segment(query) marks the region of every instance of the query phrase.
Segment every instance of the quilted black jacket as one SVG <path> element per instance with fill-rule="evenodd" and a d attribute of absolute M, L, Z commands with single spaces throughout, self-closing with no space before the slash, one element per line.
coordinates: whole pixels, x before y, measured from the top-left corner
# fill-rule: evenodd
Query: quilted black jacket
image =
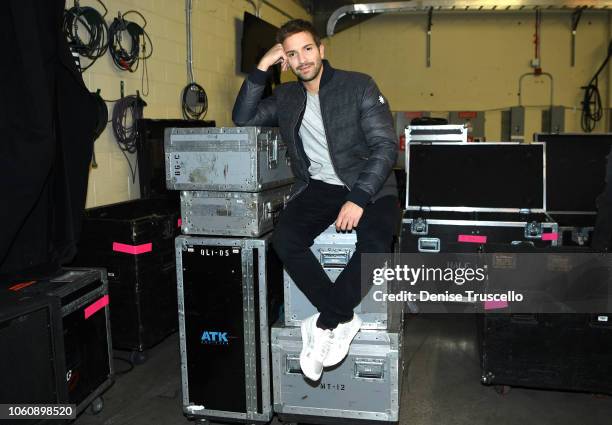
<path fill-rule="evenodd" d="M 322 116 L 332 163 L 339 178 L 350 190 L 347 199 L 363 207 L 369 202 L 390 195 L 397 196 L 396 182 L 392 169 L 397 157 L 396 137 L 393 127 L 393 120 L 387 102 L 370 76 L 360 73 L 335 69 L 324 59 L 319 95 Z M 283 140 L 287 143 L 293 172 L 296 178 L 292 193 L 294 197 L 306 187 L 310 178 L 308 170 L 310 164 L 298 133 L 306 104 L 306 91 L 302 83 L 297 81 L 283 84 L 277 87 L 271 97 L 261 100 L 268 73 L 255 69 L 244 82 L 237 97 L 233 111 L 233 120 L 237 126 L 279 126 Z"/>

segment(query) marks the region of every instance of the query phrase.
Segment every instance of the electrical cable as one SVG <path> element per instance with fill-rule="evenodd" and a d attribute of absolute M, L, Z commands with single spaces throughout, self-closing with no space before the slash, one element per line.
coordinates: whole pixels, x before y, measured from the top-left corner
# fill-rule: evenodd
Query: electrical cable
<path fill-rule="evenodd" d="M 607 52 L 607 56 L 602 64 L 586 86 L 582 86 L 581 89 L 585 90 L 584 97 L 582 103 L 581 128 L 586 133 L 592 132 L 598 121 L 602 120 L 603 114 L 602 101 L 598 86 L 598 79 L 599 75 L 608 63 L 612 54 L 612 41 L 610 41 Z"/>
<path fill-rule="evenodd" d="M 114 63 L 119 69 L 131 72 L 135 72 L 138 68 L 140 59 L 144 61 L 152 56 L 153 52 L 153 44 L 148 34 L 145 30 L 147 22 L 143 15 L 139 12 L 134 10 L 130 10 L 122 14 L 119 12 L 117 17 L 113 21 L 109 27 L 108 32 L 108 49 Z M 144 21 L 142 26 L 124 18 L 130 14 L 136 14 Z M 130 41 L 129 48 L 123 38 L 125 38 Z M 147 51 L 147 42 L 150 47 L 150 51 Z"/>
<path fill-rule="evenodd" d="M 181 99 L 182 115 L 187 120 L 197 120 L 205 118 L 208 108 L 208 100 L 206 92 L 202 86 L 196 83 L 193 76 L 192 43 L 191 17 L 192 9 L 192 0 L 186 0 L 185 6 L 186 14 L 187 61 L 187 68 L 189 83 L 183 89 Z"/>
<path fill-rule="evenodd" d="M 113 360 L 118 360 L 124 362 L 128 364 L 128 368 L 121 370 L 117 370 L 115 367 L 115 375 L 120 376 L 118 375 L 123 375 L 128 373 L 134 369 L 134 364 L 128 359 L 121 357 L 117 356 L 113 356 Z"/>
<path fill-rule="evenodd" d="M 63 25 L 62 29 L 72 50 L 91 61 L 87 66 L 79 68 L 82 73 L 93 65 L 100 57 L 104 55 L 108 47 L 108 27 L 104 18 L 108 11 L 105 5 L 99 0 L 98 1 L 104 9 L 104 15 L 101 15 L 97 10 L 92 7 L 86 6 L 80 6 L 78 1 L 74 1 L 74 7 L 66 10 L 64 14 Z M 85 37 L 86 41 L 79 34 L 79 26 L 83 28 L 87 36 Z"/>
<path fill-rule="evenodd" d="M 146 104 L 138 95 L 130 95 L 118 100 L 113 108 L 112 121 L 112 125 L 117 144 L 124 156 L 129 166 L 132 179 L 132 183 L 135 183 L 137 167 L 138 167 L 138 158 L 133 167 L 126 153 L 134 154 L 137 150 L 137 142 L 138 138 L 137 127 L 137 120 L 143 118 L 143 109 Z"/>

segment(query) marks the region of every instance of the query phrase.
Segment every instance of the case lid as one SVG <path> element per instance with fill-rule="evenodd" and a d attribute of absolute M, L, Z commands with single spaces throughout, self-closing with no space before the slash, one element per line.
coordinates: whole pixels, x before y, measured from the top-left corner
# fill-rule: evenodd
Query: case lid
<path fill-rule="evenodd" d="M 406 150 L 407 178 L 407 190 L 406 209 L 411 210 L 429 209 L 433 211 L 484 211 L 517 212 L 523 210 L 542 212 L 546 210 L 545 197 L 545 145 L 541 143 L 523 144 L 508 142 L 470 143 L 409 143 Z"/>
<path fill-rule="evenodd" d="M 536 134 L 536 140 L 546 142 L 547 159 L 546 178 L 547 210 L 554 213 L 590 213 L 595 214 L 597 210 L 596 199 L 604 190 L 607 161 L 612 145 L 612 134 Z"/>

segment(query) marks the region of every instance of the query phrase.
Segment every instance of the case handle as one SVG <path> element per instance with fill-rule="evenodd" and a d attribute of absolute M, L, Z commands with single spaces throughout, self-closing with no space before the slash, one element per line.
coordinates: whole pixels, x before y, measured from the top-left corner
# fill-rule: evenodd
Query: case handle
<path fill-rule="evenodd" d="M 431 252 L 436 253 L 440 252 L 440 238 L 422 238 L 422 237 L 418 239 L 418 252 Z"/>
<path fill-rule="evenodd" d="M 301 368 L 299 360 L 299 357 L 298 357 L 294 355 L 286 355 L 286 362 L 285 360 L 286 368 L 286 373 L 289 374 L 302 374 Z"/>
<path fill-rule="evenodd" d="M 355 360 L 354 375 L 356 378 L 377 379 L 381 380 L 384 379 L 384 363 L 380 361 L 364 360 Z"/>
<path fill-rule="evenodd" d="M 275 225 L 282 210 L 283 210 L 286 202 L 285 198 L 280 199 L 282 200 L 270 201 L 264 203 L 264 213 L 265 219 L 271 218 Z"/>
<path fill-rule="evenodd" d="M 320 250 L 320 261 L 321 265 L 325 268 L 344 268 L 348 263 L 350 259 L 351 255 L 351 249 L 328 249 L 326 250 Z"/>

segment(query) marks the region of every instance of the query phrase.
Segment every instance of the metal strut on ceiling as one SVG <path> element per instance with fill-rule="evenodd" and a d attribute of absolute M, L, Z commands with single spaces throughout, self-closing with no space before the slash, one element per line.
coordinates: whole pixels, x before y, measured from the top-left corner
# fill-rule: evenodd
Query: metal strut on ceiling
<path fill-rule="evenodd" d="M 575 52 L 576 34 L 578 25 L 583 11 L 585 7 L 578 7 L 572 14 L 571 21 L 572 19 L 571 28 L 571 66 L 574 67 L 575 65 Z"/>
<path fill-rule="evenodd" d="M 431 30 L 432 26 L 433 8 L 430 8 L 428 12 L 427 30 L 426 49 L 426 65 L 428 68 L 431 67 Z"/>
<path fill-rule="evenodd" d="M 427 12 L 431 9 L 438 11 L 525 11 L 537 8 L 545 10 L 573 10 L 577 7 L 592 10 L 612 10 L 612 0 L 494 0 L 414 0 L 407 1 L 354 4 L 341 7 L 333 12 L 328 20 L 326 30 L 327 36 L 332 36 L 338 21 L 345 16 L 349 15 L 383 13 L 422 12 Z"/>

